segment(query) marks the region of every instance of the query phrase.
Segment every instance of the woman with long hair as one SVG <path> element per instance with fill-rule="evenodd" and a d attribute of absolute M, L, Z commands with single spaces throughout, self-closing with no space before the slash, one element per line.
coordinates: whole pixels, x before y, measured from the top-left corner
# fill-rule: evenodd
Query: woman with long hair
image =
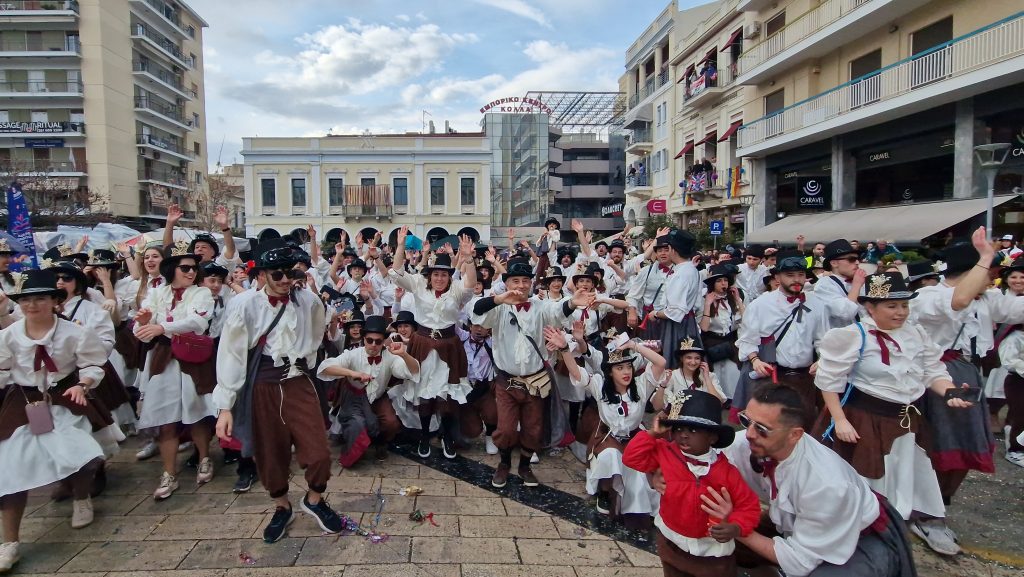
<path fill-rule="evenodd" d="M 665 387 L 657 391 L 651 401 L 656 410 L 661 410 L 665 407 L 664 394 L 666 388 L 669 392 L 680 394 L 688 390 L 702 390 L 716 397 L 719 401 L 724 403 L 726 396 L 722 389 L 718 376 L 710 370 L 709 365 L 706 361 L 705 350 L 690 339 L 684 339 L 680 343 L 676 353 L 678 361 L 678 368 L 671 371 L 671 375 L 666 382 Z"/>
<path fill-rule="evenodd" d="M 723 389 L 727 398 L 719 398 L 723 403 L 731 398 L 740 376 L 738 354 L 735 344 L 737 337 L 737 330 L 744 311 L 743 297 L 735 283 L 735 276 L 738 270 L 733 264 L 723 263 L 709 267 L 708 275 L 703 281 L 708 291 L 705 297 L 703 312 L 699 325 L 701 332 L 701 338 L 705 356 Z"/>

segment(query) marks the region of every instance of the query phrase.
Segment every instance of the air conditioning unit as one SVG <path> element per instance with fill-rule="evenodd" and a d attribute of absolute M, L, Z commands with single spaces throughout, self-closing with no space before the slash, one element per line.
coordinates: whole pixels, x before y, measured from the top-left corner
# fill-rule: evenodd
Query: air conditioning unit
<path fill-rule="evenodd" d="M 757 37 L 760 33 L 761 29 L 761 23 L 756 21 L 748 24 L 744 26 L 743 31 L 743 39 L 749 39 Z"/>
<path fill-rule="evenodd" d="M 154 151 L 153 154 L 153 158 L 156 159 L 160 159 L 161 157 L 159 152 Z"/>
<path fill-rule="evenodd" d="M 138 147 L 138 154 L 141 156 L 145 157 L 147 154 L 147 149 L 144 147 Z"/>

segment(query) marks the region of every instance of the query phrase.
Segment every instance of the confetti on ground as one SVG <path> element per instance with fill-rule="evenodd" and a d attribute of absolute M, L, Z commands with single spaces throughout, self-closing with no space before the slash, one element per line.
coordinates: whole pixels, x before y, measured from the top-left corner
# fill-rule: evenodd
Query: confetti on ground
<path fill-rule="evenodd" d="M 588 531 L 582 527 L 577 527 L 573 529 L 573 533 L 576 538 L 579 539 L 586 537 L 588 535 Z"/>
<path fill-rule="evenodd" d="M 239 560 L 242 564 L 250 566 L 254 566 L 256 564 L 256 560 L 252 556 L 245 552 L 241 552 L 239 555 Z"/>
<path fill-rule="evenodd" d="M 434 513 L 425 514 L 420 510 L 416 510 L 409 514 L 409 520 L 422 524 L 428 520 L 432 526 L 439 527 L 438 523 L 435 522 L 434 517 Z"/>
<path fill-rule="evenodd" d="M 423 493 L 423 489 L 419 487 L 414 485 L 410 485 L 401 489 L 399 492 L 400 495 L 405 496 L 415 496 L 419 495 Z"/>

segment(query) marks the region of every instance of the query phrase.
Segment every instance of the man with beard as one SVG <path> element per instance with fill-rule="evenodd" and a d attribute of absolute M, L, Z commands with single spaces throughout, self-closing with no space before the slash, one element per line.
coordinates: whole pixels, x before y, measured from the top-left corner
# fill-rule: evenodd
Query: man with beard
<path fill-rule="evenodd" d="M 772 377 L 798 391 L 803 399 L 805 408 L 804 427 L 809 430 L 821 404 L 820 395 L 813 382 L 814 352 L 820 340 L 829 329 L 827 308 L 822 300 L 814 294 L 804 294 L 803 289 L 807 279 L 808 270 L 805 257 L 796 252 L 782 254 L 778 260 L 776 276 L 780 283 L 779 288 L 748 304 L 738 335 L 737 345 L 740 359 L 746 361 L 741 369 L 741 377 L 734 399 L 737 408 L 742 410 L 755 384 L 750 380 Z"/>
<path fill-rule="evenodd" d="M 830 328 L 836 328 L 848 326 L 856 320 L 860 307 L 857 300 L 867 277 L 866 272 L 859 267 L 859 258 L 856 251 L 846 239 L 838 239 L 825 246 L 823 267 L 833 273 L 815 284 L 814 294 L 825 302 L 828 312 Z"/>

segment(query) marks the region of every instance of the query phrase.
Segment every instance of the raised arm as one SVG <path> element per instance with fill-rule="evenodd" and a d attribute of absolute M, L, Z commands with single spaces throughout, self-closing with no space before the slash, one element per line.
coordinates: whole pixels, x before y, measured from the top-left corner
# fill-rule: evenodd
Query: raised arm
<path fill-rule="evenodd" d="M 167 214 L 163 236 L 162 243 L 165 247 L 174 243 L 174 229 L 178 222 L 183 217 L 184 213 L 178 204 L 173 204 L 167 208 Z"/>
<path fill-rule="evenodd" d="M 223 206 L 218 206 L 214 215 L 214 221 L 222 235 L 224 244 L 223 255 L 225 259 L 230 261 L 234 259 L 237 253 L 233 237 L 232 230 L 230 226 L 227 208 Z"/>

